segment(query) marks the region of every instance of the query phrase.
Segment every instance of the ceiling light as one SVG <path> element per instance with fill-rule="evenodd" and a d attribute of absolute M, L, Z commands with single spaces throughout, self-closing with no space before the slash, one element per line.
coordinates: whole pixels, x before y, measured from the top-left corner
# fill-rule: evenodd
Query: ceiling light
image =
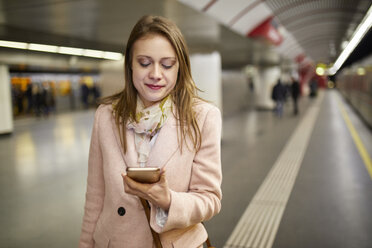
<path fill-rule="evenodd" d="M 357 69 L 357 74 L 361 76 L 365 75 L 365 69 L 361 67 Z"/>
<path fill-rule="evenodd" d="M 104 59 L 115 60 L 121 60 L 124 56 L 120 53 L 106 51 L 87 49 L 70 47 L 58 46 L 42 44 L 31 43 L 19 42 L 0 40 L 0 47 L 14 48 L 19 49 L 26 49 L 36 51 L 56 53 L 69 55 L 84 56 Z"/>
<path fill-rule="evenodd" d="M 316 70 L 316 74 L 320 76 L 323 76 L 325 71 L 324 68 L 320 67 L 317 67 Z"/>
<path fill-rule="evenodd" d="M 370 28 L 372 24 L 372 4 L 371 6 L 367 12 L 367 13 L 360 24 L 359 24 L 354 33 L 351 40 L 350 41 L 347 45 L 345 49 L 343 50 L 329 71 L 330 75 L 334 75 L 340 68 L 345 61 L 351 53 L 359 43 L 363 37 L 368 31 Z"/>
<path fill-rule="evenodd" d="M 98 58 L 102 58 L 103 56 L 103 51 L 95 50 L 88 49 L 84 49 L 83 54 L 83 56 L 92 57 Z"/>
<path fill-rule="evenodd" d="M 46 52 L 53 52 L 53 53 L 57 52 L 58 48 L 57 46 L 47 45 L 40 44 L 30 43 L 28 47 L 29 50 L 39 51 Z"/>
<path fill-rule="evenodd" d="M 105 52 L 104 51 L 103 58 L 107 59 L 116 60 L 120 60 L 124 57 L 123 56 L 121 53 L 111 52 Z"/>
<path fill-rule="evenodd" d="M 76 55 L 81 56 L 83 53 L 83 49 L 79 48 L 65 47 L 59 47 L 58 53 L 72 55 Z"/>
<path fill-rule="evenodd" d="M 10 41 L 0 40 L 0 45 L 1 47 L 5 47 L 21 49 L 27 49 L 27 45 L 29 44 L 22 42 L 16 42 Z"/>

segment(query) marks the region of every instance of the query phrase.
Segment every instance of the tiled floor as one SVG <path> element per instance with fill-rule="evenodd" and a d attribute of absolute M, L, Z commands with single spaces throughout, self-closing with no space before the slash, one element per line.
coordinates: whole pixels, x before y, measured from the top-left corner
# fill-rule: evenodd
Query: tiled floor
<path fill-rule="evenodd" d="M 14 134 L 9 136 L 0 136 L 0 247 L 38 247 L 77 247 L 83 209 L 87 168 L 87 159 L 90 135 L 94 111 L 63 114 L 47 119 L 27 119 L 16 121 Z M 341 99 L 337 91 L 327 91 L 296 181 L 283 216 L 273 247 L 372 247 L 372 193 L 372 180 L 367 172 L 341 116 L 337 99 Z M 206 224 L 211 240 L 217 248 L 223 247 L 242 214 L 281 152 L 293 131 L 312 103 L 308 98 L 302 98 L 301 103 L 301 114 L 295 117 L 291 115 L 291 104 L 287 103 L 285 115 L 282 119 L 276 119 L 271 111 L 254 111 L 250 108 L 235 115 L 228 115 L 224 118 L 222 150 L 223 172 L 223 197 L 221 213 Z M 350 108 L 346 105 L 350 118 L 357 129 L 370 155 L 372 155 L 372 134 Z"/>
<path fill-rule="evenodd" d="M 76 247 L 79 234 L 83 209 L 86 180 L 87 160 L 91 129 L 94 111 L 64 114 L 46 119 L 24 119 L 15 122 L 15 131 L 13 135 L 0 137 L 0 159 L 1 163 L 0 172 L 1 183 L 0 194 L 1 201 L 0 206 L 1 211 L 0 218 L 0 247 Z"/>

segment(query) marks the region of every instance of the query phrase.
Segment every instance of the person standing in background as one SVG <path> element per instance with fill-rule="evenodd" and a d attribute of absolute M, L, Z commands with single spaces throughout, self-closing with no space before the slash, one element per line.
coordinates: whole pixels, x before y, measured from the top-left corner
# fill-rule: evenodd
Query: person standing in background
<path fill-rule="evenodd" d="M 313 77 L 310 81 L 309 85 L 310 87 L 310 95 L 309 93 L 310 98 L 315 98 L 317 95 L 318 84 L 316 79 L 314 78 Z"/>
<path fill-rule="evenodd" d="M 28 114 L 32 112 L 33 107 L 33 103 L 32 88 L 32 83 L 28 83 L 30 84 L 27 84 L 27 88 L 25 93 L 27 100 L 27 111 L 26 111 Z"/>
<path fill-rule="evenodd" d="M 275 107 L 274 111 L 277 117 L 281 118 L 283 114 L 283 107 L 286 96 L 286 92 L 287 92 L 285 87 L 282 83 L 280 79 L 279 78 L 276 84 L 273 88 L 272 93 L 272 100 L 276 101 L 275 102 Z"/>
<path fill-rule="evenodd" d="M 300 95 L 300 85 L 298 81 L 294 78 L 292 77 L 291 91 L 291 95 L 293 100 L 294 111 L 294 115 L 298 115 L 299 111 L 298 106 L 298 98 Z"/>
<path fill-rule="evenodd" d="M 81 88 L 80 86 L 81 93 L 80 91 L 81 95 L 81 101 L 84 109 L 88 109 L 89 105 L 89 95 L 90 91 L 86 83 L 85 82 L 81 82 Z"/>

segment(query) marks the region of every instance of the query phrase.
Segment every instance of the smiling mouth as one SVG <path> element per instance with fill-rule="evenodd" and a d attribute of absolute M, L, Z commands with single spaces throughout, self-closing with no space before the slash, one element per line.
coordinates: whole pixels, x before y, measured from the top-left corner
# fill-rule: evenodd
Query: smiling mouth
<path fill-rule="evenodd" d="M 158 90 L 164 87 L 164 86 L 157 85 L 147 84 L 146 85 L 146 86 L 153 90 Z"/>

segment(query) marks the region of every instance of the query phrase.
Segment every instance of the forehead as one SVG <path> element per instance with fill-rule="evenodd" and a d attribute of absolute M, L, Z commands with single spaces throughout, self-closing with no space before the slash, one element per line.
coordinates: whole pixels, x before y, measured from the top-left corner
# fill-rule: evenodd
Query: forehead
<path fill-rule="evenodd" d="M 161 35 L 157 34 L 149 34 L 142 37 L 135 42 L 133 46 L 133 55 L 136 56 L 141 55 L 153 57 L 176 57 L 176 54 L 174 49 L 172 45 L 169 40 L 165 37 Z"/>

